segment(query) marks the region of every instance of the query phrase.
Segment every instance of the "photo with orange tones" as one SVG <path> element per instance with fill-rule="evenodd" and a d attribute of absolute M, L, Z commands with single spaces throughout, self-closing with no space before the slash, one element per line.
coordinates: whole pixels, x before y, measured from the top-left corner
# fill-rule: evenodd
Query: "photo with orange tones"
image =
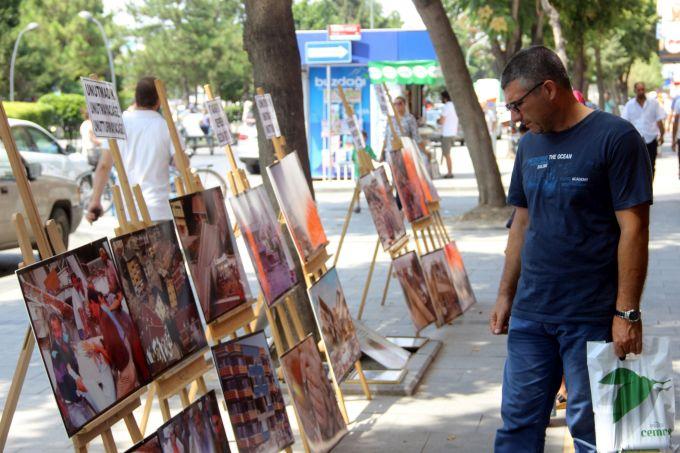
<path fill-rule="evenodd" d="M 299 255 L 304 262 L 308 262 L 312 257 L 328 244 L 327 238 L 314 200 L 308 186 L 297 152 L 292 152 L 279 161 L 266 168 L 280 208 L 284 216 Z"/>
<path fill-rule="evenodd" d="M 463 313 L 454 284 L 453 274 L 447 259 L 445 249 L 442 248 L 421 256 L 421 261 L 424 273 L 428 284 L 430 288 L 433 302 L 444 324 L 452 321 Z"/>
<path fill-rule="evenodd" d="M 267 194 L 265 187 L 261 185 L 229 199 L 238 225 L 242 233 L 266 302 L 271 306 L 297 283 L 293 259 L 285 243 L 281 228 Z"/>
<path fill-rule="evenodd" d="M 412 251 L 404 254 L 393 260 L 393 265 L 395 273 L 404 293 L 407 305 L 413 324 L 418 332 L 434 322 L 440 323 L 431 298 L 426 280 L 419 260 L 416 252 Z"/>
<path fill-rule="evenodd" d="M 429 210 L 426 203 L 427 201 L 418 176 L 416 168 L 416 163 L 408 151 L 402 149 L 387 153 L 393 177 L 394 182 L 406 217 L 409 222 L 413 222 L 429 215 Z"/>
<path fill-rule="evenodd" d="M 386 251 L 406 234 L 402 212 L 398 208 L 391 187 L 388 182 L 385 169 L 382 165 L 371 172 L 360 178 L 360 185 L 368 204 L 370 213 L 376 228 L 382 247 Z"/>
<path fill-rule="evenodd" d="M 209 323 L 226 313 L 248 302 L 251 297 L 246 275 L 226 208 L 221 188 L 217 187 L 169 200 L 175 224 L 205 320 Z"/>
<path fill-rule="evenodd" d="M 317 346 L 312 335 L 310 335 L 280 357 L 280 361 L 286 382 L 288 385 L 301 427 L 305 434 L 311 451 L 318 453 L 324 453 L 330 451 L 341 439 L 347 433 L 347 429 L 330 382 L 323 367 Z"/>
<path fill-rule="evenodd" d="M 461 256 L 454 242 L 446 244 L 444 249 L 446 254 L 447 261 L 452 274 L 453 282 L 459 301 L 459 303 L 463 312 L 467 311 L 470 307 L 476 303 L 476 298 L 472 288 Z"/>
<path fill-rule="evenodd" d="M 425 197 L 426 202 L 436 202 L 440 200 L 438 192 L 434 184 L 429 170 L 424 160 L 424 157 L 413 140 L 408 137 L 400 137 L 404 148 L 416 165 L 415 166 L 419 181 Z"/>

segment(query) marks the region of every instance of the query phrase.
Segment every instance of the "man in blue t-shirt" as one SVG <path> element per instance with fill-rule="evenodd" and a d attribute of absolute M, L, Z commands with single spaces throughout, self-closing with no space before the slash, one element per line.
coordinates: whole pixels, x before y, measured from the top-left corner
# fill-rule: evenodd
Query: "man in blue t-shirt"
<path fill-rule="evenodd" d="M 505 263 L 496 304 L 490 315 L 490 328 L 493 335 L 508 333 L 507 356 L 503 381 L 502 428 L 497 431 L 495 452 L 543 451 L 551 409 L 564 371 L 568 392 L 567 421 L 577 452 L 595 452 L 594 422 L 586 361 L 586 341 L 613 341 L 617 355 L 623 360 L 627 353 L 640 353 L 643 346 L 639 304 L 647 270 L 649 206 L 652 202 L 651 165 L 643 140 L 631 124 L 608 113 L 593 110 L 575 101 L 565 68 L 556 54 L 545 47 L 536 46 L 518 52 L 507 65 L 502 75 L 501 83 L 513 121 L 522 121 L 530 131 L 520 140 L 507 201 L 517 208 L 508 239 Z"/>

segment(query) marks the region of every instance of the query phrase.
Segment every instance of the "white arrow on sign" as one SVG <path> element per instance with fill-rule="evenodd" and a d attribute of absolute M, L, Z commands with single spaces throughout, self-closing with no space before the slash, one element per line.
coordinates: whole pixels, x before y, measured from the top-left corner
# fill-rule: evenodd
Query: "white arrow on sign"
<path fill-rule="evenodd" d="M 342 46 L 325 46 L 323 47 L 309 47 L 307 50 L 307 58 L 310 59 L 338 58 L 338 59 L 346 57 L 349 52 L 346 47 Z"/>

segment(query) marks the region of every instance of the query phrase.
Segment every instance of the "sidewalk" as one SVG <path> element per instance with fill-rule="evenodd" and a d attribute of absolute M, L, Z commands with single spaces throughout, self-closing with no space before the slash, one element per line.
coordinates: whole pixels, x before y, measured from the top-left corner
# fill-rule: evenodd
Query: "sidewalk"
<path fill-rule="evenodd" d="M 479 304 L 451 325 L 438 329 L 430 327 L 421 334 L 442 341 L 443 347 L 413 397 L 377 397 L 369 403 L 359 396 L 346 396 L 350 420 L 349 433 L 334 451 L 341 452 L 373 451 L 406 452 L 492 452 L 495 431 L 500 425 L 499 414 L 502 372 L 505 355 L 505 337 L 490 336 L 487 325 L 488 313 L 494 302 L 503 261 L 507 233 L 503 228 L 457 228 L 453 218 L 476 206 L 476 185 L 467 151 L 459 147 L 453 151 L 455 179 L 436 181 L 442 197 L 442 213 L 464 259 Z M 646 335 L 672 336 L 676 375 L 680 368 L 680 308 L 678 304 L 680 281 L 676 276 L 680 265 L 680 182 L 677 176 L 677 157 L 667 152 L 658 159 L 651 232 L 649 275 L 643 299 L 644 321 Z M 34 353 L 12 428 L 6 451 L 72 451 L 57 410 L 40 357 Z M 337 267 L 351 312 L 356 315 L 376 238 L 365 200 L 361 197 L 362 212 L 353 216 Z M 4 403 L 27 321 L 26 311 L 14 275 L 0 279 L 0 364 L 0 407 Z M 389 261 L 388 255 L 380 251 L 363 319 L 366 324 L 384 334 L 413 335 L 413 330 L 398 282 L 392 281 L 385 307 L 379 305 Z M 315 184 L 320 213 L 330 241 L 330 252 L 334 254 L 353 188 L 351 184 L 322 182 Z M 560 412 L 548 432 L 546 452 L 562 452 L 565 441 L 564 413 Z M 112 233 L 113 219 L 95 226 L 81 225 L 74 245 Z M 131 446 L 123 424 L 113 430 L 121 451 Z M 506 187 L 513 162 L 500 158 L 500 165 Z M 152 430 L 161 423 L 160 412 L 155 404 L 149 426 Z M 252 288 L 257 288 L 251 266 L 245 258 Z M 209 388 L 219 388 L 215 375 L 209 377 Z M 298 437 L 293 449 L 297 452 L 304 451 Z M 104 451 L 100 443 L 94 443 L 90 451 Z M 171 407 L 173 414 L 179 409 L 179 401 L 173 401 Z M 296 420 L 289 405 L 289 415 L 294 426 Z M 223 412 L 225 425 L 230 433 L 227 414 Z"/>

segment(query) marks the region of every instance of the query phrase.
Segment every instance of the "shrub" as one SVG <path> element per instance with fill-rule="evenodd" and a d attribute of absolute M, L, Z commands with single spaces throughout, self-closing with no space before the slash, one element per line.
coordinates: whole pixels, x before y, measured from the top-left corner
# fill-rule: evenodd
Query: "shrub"
<path fill-rule="evenodd" d="M 83 120 L 81 109 L 85 107 L 85 99 L 83 95 L 79 94 L 59 94 L 51 93 L 40 97 L 37 102 L 53 107 L 56 114 L 57 125 L 61 127 L 69 138 L 73 138 L 74 133 L 77 132 Z"/>
<path fill-rule="evenodd" d="M 8 117 L 16 119 L 20 119 L 34 122 L 47 129 L 57 121 L 56 111 L 51 105 L 38 102 L 3 102 L 3 106 Z"/>
<path fill-rule="evenodd" d="M 228 103 L 225 109 L 226 115 L 230 123 L 239 122 L 241 121 L 242 109 L 242 105 L 234 103 Z"/>

